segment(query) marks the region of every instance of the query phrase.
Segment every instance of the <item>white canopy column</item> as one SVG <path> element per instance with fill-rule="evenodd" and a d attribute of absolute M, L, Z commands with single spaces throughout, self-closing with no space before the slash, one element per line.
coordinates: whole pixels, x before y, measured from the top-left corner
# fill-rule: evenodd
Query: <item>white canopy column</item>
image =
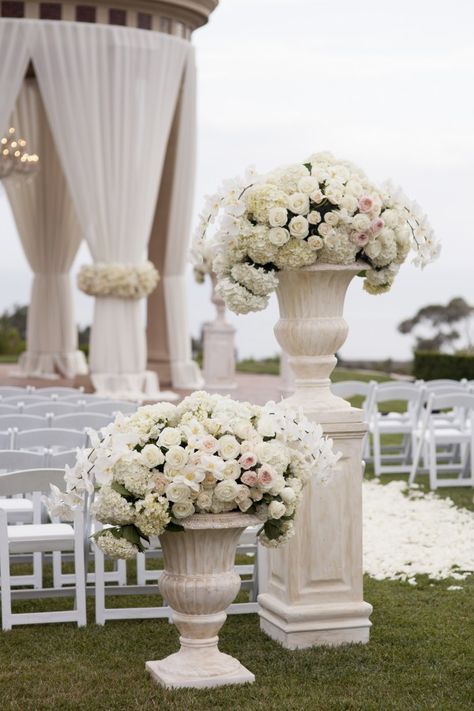
<path fill-rule="evenodd" d="M 31 26 L 20 20 L 0 19 L 0 137 L 4 135 L 8 126 L 8 122 L 24 77 L 30 56 Z"/>
<path fill-rule="evenodd" d="M 37 41 L 33 50 L 34 65 L 46 109 L 83 232 L 95 262 L 140 265 L 145 257 L 169 134 L 186 60 L 191 49 L 186 41 L 162 34 L 114 26 L 42 22 L 37 25 Z M 146 349 L 144 323 L 140 299 L 96 297 L 90 347 L 90 366 L 93 383 L 98 390 L 116 393 L 144 392 L 146 380 Z"/>
<path fill-rule="evenodd" d="M 188 325 L 186 275 L 191 228 L 196 161 L 196 73 L 194 55 L 189 56 L 169 141 L 155 217 L 152 240 L 152 253 L 161 255 L 162 260 L 163 290 L 149 299 L 148 316 L 149 339 L 158 352 L 164 348 L 163 325 L 152 323 L 156 319 L 166 319 L 166 342 L 173 386 L 180 388 L 193 389 L 203 386 L 203 379 L 197 365 L 192 359 L 190 333 Z"/>
<path fill-rule="evenodd" d="M 20 358 L 20 369 L 24 375 L 50 377 L 57 373 L 69 378 L 88 372 L 84 354 L 77 349 L 77 330 L 74 313 L 74 303 L 69 271 L 81 241 L 81 232 L 64 174 L 59 160 L 35 78 L 25 79 L 12 118 L 12 124 L 18 128 L 20 135 L 28 137 L 28 146 L 41 156 L 41 169 L 33 176 L 27 179 L 23 175 L 6 181 L 5 185 L 26 257 L 34 273 L 27 325 L 27 350 Z"/>

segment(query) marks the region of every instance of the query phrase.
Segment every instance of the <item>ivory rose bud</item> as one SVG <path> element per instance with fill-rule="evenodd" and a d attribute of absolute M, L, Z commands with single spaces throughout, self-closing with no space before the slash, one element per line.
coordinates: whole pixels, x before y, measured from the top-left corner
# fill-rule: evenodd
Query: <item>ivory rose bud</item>
<path fill-rule="evenodd" d="M 269 210 L 269 223 L 271 227 L 281 227 L 285 226 L 288 218 L 287 212 L 286 208 L 280 207 L 274 207 Z"/>
<path fill-rule="evenodd" d="M 303 176 L 298 182 L 298 188 L 302 193 L 309 194 L 313 193 L 314 191 L 318 189 L 319 185 L 318 181 L 315 177 L 311 176 Z"/>
<path fill-rule="evenodd" d="M 288 230 L 282 227 L 274 227 L 269 230 L 268 235 L 270 242 L 277 247 L 282 246 L 288 242 L 290 238 L 290 234 Z"/>
<path fill-rule="evenodd" d="M 268 514 L 269 518 L 274 519 L 279 519 L 286 514 L 286 509 L 285 505 L 281 502 L 274 500 L 269 505 L 268 510 Z"/>
<path fill-rule="evenodd" d="M 174 503 L 171 509 L 171 512 L 174 517 L 180 519 L 186 518 L 190 516 L 194 513 L 195 509 L 193 503 L 189 500 Z"/>
<path fill-rule="evenodd" d="M 362 195 L 358 201 L 358 206 L 360 211 L 364 213 L 370 212 L 374 206 L 374 200 L 371 196 L 367 195 Z"/>
<path fill-rule="evenodd" d="M 309 213 L 309 200 L 308 195 L 299 192 L 295 192 L 289 196 L 288 201 L 288 206 L 289 210 L 297 215 L 303 215 Z"/>
<path fill-rule="evenodd" d="M 331 212 L 326 213 L 325 218 L 324 216 L 324 221 L 332 227 L 336 226 L 337 225 L 339 221 L 339 217 L 336 213 L 331 211 Z"/>
<path fill-rule="evenodd" d="M 241 468 L 239 464 L 236 460 L 227 460 L 222 471 L 222 479 L 235 480 L 239 478 L 241 472 Z"/>
<path fill-rule="evenodd" d="M 294 237 L 298 239 L 303 239 L 309 234 L 308 221 L 302 215 L 298 215 L 290 220 L 289 227 L 290 234 Z"/>
<path fill-rule="evenodd" d="M 159 447 L 153 444 L 146 444 L 143 448 L 140 454 L 140 460 L 142 464 L 150 469 L 152 469 L 164 463 L 165 458 Z"/>
<path fill-rule="evenodd" d="M 249 451 L 242 454 L 238 461 L 243 469 L 249 469 L 257 464 L 257 459 L 256 455 L 252 452 Z"/>
<path fill-rule="evenodd" d="M 187 485 L 182 482 L 171 482 L 166 488 L 166 496 L 170 501 L 175 502 L 180 502 L 187 501 L 190 497 L 190 489 Z"/>
<path fill-rule="evenodd" d="M 322 248 L 324 246 L 324 242 L 322 238 L 321 237 L 316 235 L 313 235 L 308 238 L 307 242 L 309 247 L 314 250 L 318 250 Z"/>
<path fill-rule="evenodd" d="M 211 435 L 206 435 L 201 439 L 199 448 L 209 454 L 213 454 L 217 451 L 219 447 L 219 443 L 217 439 Z"/>
<path fill-rule="evenodd" d="M 320 223 L 321 221 L 321 216 L 319 212 L 315 210 L 313 210 L 307 215 L 307 219 L 309 223 L 315 225 Z"/>
<path fill-rule="evenodd" d="M 209 511 L 211 507 L 212 503 L 212 496 L 206 491 L 202 491 L 198 496 L 195 502 L 198 508 L 204 511 Z"/>
<path fill-rule="evenodd" d="M 158 439 L 158 445 L 168 448 L 172 446 L 181 444 L 181 440 L 182 436 L 180 430 L 176 428 L 169 427 L 165 427 L 161 432 Z"/>
<path fill-rule="evenodd" d="M 239 491 L 238 486 L 236 482 L 232 480 L 224 480 L 218 483 L 214 491 L 214 497 L 218 500 L 224 502 L 230 502 L 234 501 Z"/>
<path fill-rule="evenodd" d="M 183 468 L 187 462 L 188 456 L 187 452 L 180 446 L 173 446 L 169 448 L 166 454 L 166 461 L 168 465 L 174 469 L 178 470 Z"/>
<path fill-rule="evenodd" d="M 318 204 L 322 202 L 324 200 L 324 196 L 321 190 L 317 189 L 311 193 L 310 197 L 312 201 Z"/>

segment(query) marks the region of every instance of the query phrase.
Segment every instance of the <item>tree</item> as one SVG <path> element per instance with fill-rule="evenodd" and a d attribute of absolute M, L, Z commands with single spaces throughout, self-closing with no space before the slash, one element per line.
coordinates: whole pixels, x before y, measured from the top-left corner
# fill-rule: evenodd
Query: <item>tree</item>
<path fill-rule="evenodd" d="M 461 350 L 469 352 L 473 351 L 472 333 L 474 313 L 474 307 L 470 306 L 463 298 L 458 297 L 449 301 L 446 305 L 434 304 L 423 307 L 411 318 L 400 323 L 398 327 L 399 332 L 403 334 L 411 334 L 415 336 L 414 350 L 424 350 L 454 352 Z"/>

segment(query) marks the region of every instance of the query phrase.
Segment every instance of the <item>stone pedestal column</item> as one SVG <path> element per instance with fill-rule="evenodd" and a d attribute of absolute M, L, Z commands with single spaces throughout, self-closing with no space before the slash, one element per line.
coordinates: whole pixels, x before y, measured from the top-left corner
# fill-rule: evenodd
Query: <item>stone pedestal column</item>
<path fill-rule="evenodd" d="M 282 351 L 280 355 L 280 385 L 279 389 L 281 397 L 286 398 L 293 394 L 295 391 L 295 376 L 289 364 L 288 355 L 286 352 Z"/>
<path fill-rule="evenodd" d="M 281 348 L 288 354 L 289 363 L 295 374 L 295 394 L 285 401 L 303 409 L 308 418 L 322 425 L 325 433 L 334 440 L 334 449 L 343 453 L 330 484 L 323 485 L 312 482 L 304 492 L 304 501 L 297 515 L 295 536 L 281 549 L 266 551 L 263 569 L 267 571 L 259 599 L 262 630 L 287 648 L 303 648 L 324 644 L 336 645 L 369 640 L 371 605 L 363 601 L 362 534 L 362 474 L 361 447 L 366 428 L 361 411 L 331 393 L 329 377 L 336 363 L 335 353 L 345 341 L 348 329 L 342 315 L 345 294 L 350 281 L 362 267 L 356 264 L 347 266 L 331 265 L 318 265 L 297 271 L 280 272 L 278 294 L 281 317 L 274 330 Z"/>
<path fill-rule="evenodd" d="M 212 288 L 211 300 L 216 309 L 216 317 L 213 322 L 205 324 L 203 330 L 203 374 L 205 382 L 205 388 L 210 391 L 226 392 L 235 389 L 237 385 L 235 377 L 235 328 L 226 321 L 225 313 L 226 309 L 224 300 L 216 294 L 216 277 L 211 274 Z"/>

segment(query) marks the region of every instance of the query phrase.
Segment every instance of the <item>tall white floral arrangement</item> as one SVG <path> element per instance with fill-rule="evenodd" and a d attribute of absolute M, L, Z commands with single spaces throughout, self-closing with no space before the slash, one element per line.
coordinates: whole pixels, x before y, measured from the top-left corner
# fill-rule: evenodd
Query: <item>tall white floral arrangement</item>
<path fill-rule="evenodd" d="M 364 278 L 364 287 L 371 295 L 389 291 L 401 266 L 412 249 L 415 264 L 422 267 L 438 256 L 440 248 L 427 219 L 419 207 L 389 183 L 379 187 L 369 181 L 364 172 L 350 162 L 339 160 L 329 153 L 316 153 L 304 162 L 281 167 L 265 175 L 248 174 L 243 180 L 226 181 L 220 191 L 209 198 L 200 219 L 194 246 L 195 253 L 204 253 L 212 225 L 216 222 L 216 230 L 212 237 L 214 255 L 212 267 L 218 278 L 218 291 L 230 309 L 239 314 L 265 309 L 270 295 L 278 285 L 277 271 L 297 269 L 317 263 L 346 264 L 361 262 L 361 274 Z"/>
<path fill-rule="evenodd" d="M 234 401 L 221 395 L 197 392 L 186 398 L 177 406 L 165 403 L 142 407 L 129 417 L 120 416 L 102 431 L 103 438 L 94 440 L 92 449 L 80 451 L 75 468 L 66 471 L 67 490 L 65 494 L 54 487 L 49 502 L 51 514 L 67 517 L 72 507 L 82 505 L 84 492 L 95 493 L 92 509 L 97 520 L 108 526 L 96 535 L 97 545 L 108 555 L 121 558 L 131 557 L 143 549 L 145 542 L 167 530 L 179 530 L 181 521 L 193 515 L 238 511 L 256 514 L 262 523 L 260 539 L 263 544 L 273 546 L 284 542 L 292 535 L 294 517 L 303 495 L 303 489 L 312 476 L 322 482 L 330 477 L 338 455 L 334 454 L 331 441 L 325 438 L 319 425 L 312 424 L 302 413 L 270 403 L 262 407 Z"/>

